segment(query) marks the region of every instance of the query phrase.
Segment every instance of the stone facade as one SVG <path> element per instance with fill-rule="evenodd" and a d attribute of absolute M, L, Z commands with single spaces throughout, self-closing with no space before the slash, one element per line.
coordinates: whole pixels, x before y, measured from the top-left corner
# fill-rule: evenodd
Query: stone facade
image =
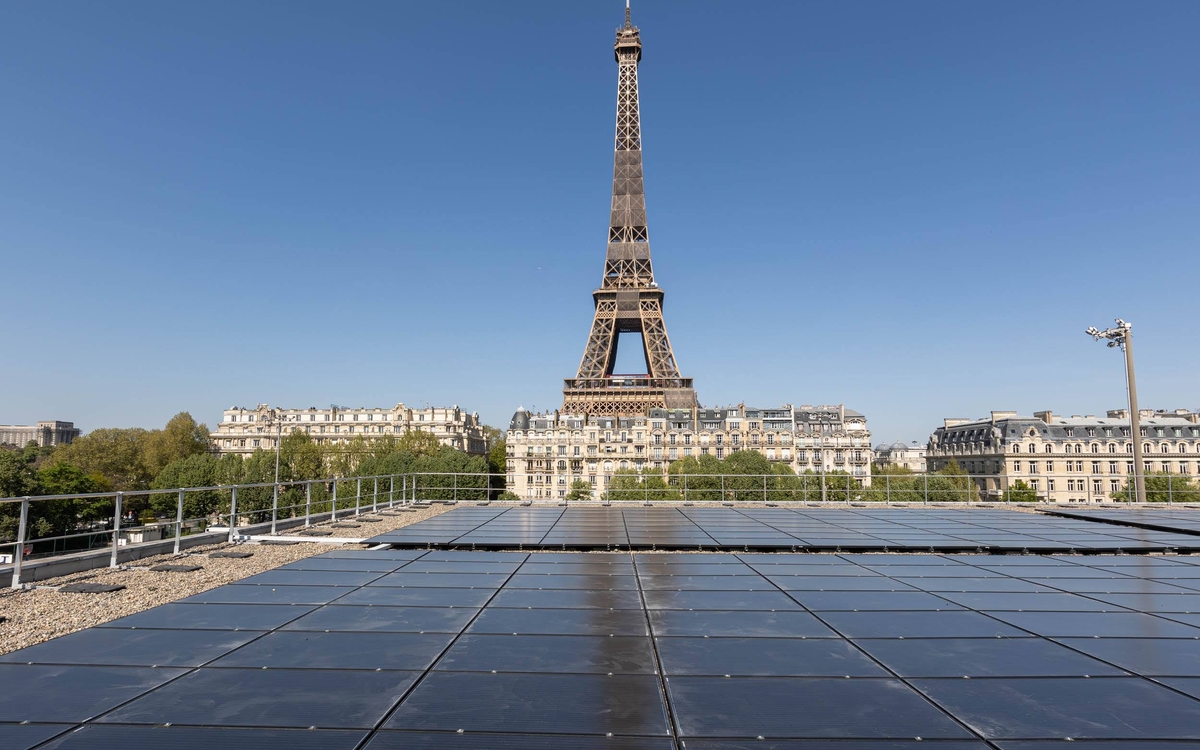
<path fill-rule="evenodd" d="M 914 441 L 909 444 L 898 442 L 891 444 L 880 444 L 874 448 L 875 463 L 879 465 L 893 466 L 919 473 L 926 471 L 926 458 L 927 446 Z"/>
<path fill-rule="evenodd" d="M 277 433 L 305 432 L 318 444 L 334 445 L 347 444 L 357 437 L 372 441 L 386 436 L 397 437 L 409 432 L 426 432 L 436 437 L 440 443 L 472 455 L 486 455 L 488 449 L 486 432 L 476 413 L 468 413 L 457 406 L 415 409 L 401 403 L 390 409 L 334 407 L 323 409 L 312 407 L 305 409 L 274 409 L 263 403 L 254 408 L 233 407 L 224 411 L 221 422 L 210 437 L 219 452 L 247 455 L 259 448 L 274 450 Z"/>
<path fill-rule="evenodd" d="M 1010 484 L 1020 480 L 1031 486 L 1042 499 L 1057 502 L 1107 502 L 1112 492 L 1123 491 L 1129 474 L 1133 472 L 1133 447 L 1128 409 L 1108 411 L 1106 417 L 1082 416 L 1060 417 L 1048 411 L 1020 417 L 1016 412 L 994 411 L 989 418 L 974 420 L 948 418 L 931 436 L 926 453 L 930 471 L 942 470 L 953 460 L 973 478 L 984 499 L 999 498 Z M 1171 411 L 1140 410 L 1144 471 L 1178 474 L 1194 478 L 1200 471 L 1200 414 L 1183 409 Z"/>
<path fill-rule="evenodd" d="M 69 444 L 81 434 L 81 430 L 74 427 L 73 422 L 53 420 L 38 421 L 35 425 L 0 425 L 0 445 L 9 445 L 23 448 L 31 441 L 43 447 Z"/>
<path fill-rule="evenodd" d="M 564 498 L 574 480 L 588 481 L 593 488 L 593 498 L 599 498 L 615 472 L 622 469 L 666 473 L 671 461 L 708 454 L 722 460 L 736 450 L 755 450 L 774 463 L 786 465 L 796 473 L 846 471 L 864 486 L 869 485 L 872 449 L 864 415 L 840 405 L 761 408 L 742 406 L 706 409 L 651 409 L 644 416 L 614 417 L 561 414 L 557 412 L 532 414 L 520 408 L 514 415 L 507 434 L 507 488 L 522 498 L 535 500 Z"/>

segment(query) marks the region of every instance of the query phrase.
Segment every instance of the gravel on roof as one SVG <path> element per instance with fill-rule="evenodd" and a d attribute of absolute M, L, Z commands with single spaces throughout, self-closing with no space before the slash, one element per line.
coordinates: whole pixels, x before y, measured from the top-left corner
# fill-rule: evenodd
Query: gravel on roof
<path fill-rule="evenodd" d="M 178 556 L 171 554 L 141 559 L 117 569 L 96 569 L 38 582 L 32 589 L 0 589 L 0 655 L 180 599 L 308 557 L 338 548 L 328 543 L 302 543 L 284 546 L 249 544 L 221 544 L 195 547 Z M 452 506 L 435 505 L 412 513 L 379 517 L 381 522 L 370 524 L 369 531 L 373 534 L 407 526 L 450 510 Z M 113 593 L 85 594 L 59 592 L 57 587 L 78 582 L 123 585 L 124 589 Z M 150 567 L 165 563 L 201 565 L 201 570 L 184 574 L 150 571 Z M 208 553 L 235 548 L 254 552 L 251 557 L 238 559 L 208 557 Z M 332 529 L 334 537 L 363 538 L 362 529 Z M 281 532 L 281 536 L 295 535 L 295 529 Z M 329 530 L 329 522 L 316 526 Z M 339 521 L 354 517 L 350 516 L 339 515 Z"/>

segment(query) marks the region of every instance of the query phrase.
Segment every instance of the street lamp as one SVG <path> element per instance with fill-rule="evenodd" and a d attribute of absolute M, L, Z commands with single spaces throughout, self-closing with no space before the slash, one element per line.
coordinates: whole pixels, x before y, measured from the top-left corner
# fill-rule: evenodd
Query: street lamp
<path fill-rule="evenodd" d="M 1134 476 L 1136 499 L 1138 503 L 1146 503 L 1146 495 L 1140 424 L 1140 417 L 1137 399 L 1132 344 L 1131 324 L 1119 318 L 1115 320 L 1116 326 L 1102 331 L 1094 327 L 1089 327 L 1085 332 L 1096 340 L 1107 339 L 1109 348 L 1119 347 L 1124 350 L 1128 390 L 1128 399 L 1131 422 L 1131 431 L 1133 438 Z"/>
<path fill-rule="evenodd" d="M 277 408 L 272 408 L 267 412 L 275 422 L 277 428 L 276 443 L 276 451 L 274 473 L 274 481 L 277 486 L 279 479 L 282 421 L 283 417 L 282 409 Z"/>

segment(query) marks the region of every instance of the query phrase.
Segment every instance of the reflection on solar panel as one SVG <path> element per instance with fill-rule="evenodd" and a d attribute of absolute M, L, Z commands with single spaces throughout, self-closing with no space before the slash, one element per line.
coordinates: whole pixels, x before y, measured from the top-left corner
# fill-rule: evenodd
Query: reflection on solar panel
<path fill-rule="evenodd" d="M 1057 510 L 1047 511 L 1060 517 L 1097 521 L 1163 531 L 1200 535 L 1200 510 L 1166 507 L 1148 508 L 1086 509 Z"/>
<path fill-rule="evenodd" d="M 1076 519 L 991 509 L 883 508 L 728 508 L 724 507 L 584 508 L 461 508 L 373 538 L 369 541 L 410 548 L 508 549 L 625 549 L 841 551 L 894 551 L 1139 552 L 1200 550 L 1200 537 L 1168 531 L 1102 525 Z"/>
<path fill-rule="evenodd" d="M 0 748 L 207 748 L 230 742 L 254 748 L 484 750 L 503 748 L 610 750 L 783 749 L 1030 750 L 1070 738 L 1086 747 L 1156 750 L 1200 737 L 1200 557 L 1071 555 L 556 553 L 383 550 L 332 552 L 199 595 L 0 657 L 0 703 Z"/>

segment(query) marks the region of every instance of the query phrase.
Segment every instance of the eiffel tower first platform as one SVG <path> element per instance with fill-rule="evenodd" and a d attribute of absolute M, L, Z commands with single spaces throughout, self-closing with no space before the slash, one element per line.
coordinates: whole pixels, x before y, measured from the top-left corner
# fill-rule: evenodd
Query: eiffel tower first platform
<path fill-rule="evenodd" d="M 618 29 L 613 51 L 618 65 L 618 91 L 611 217 L 606 258 L 601 286 L 594 292 L 595 314 L 587 344 L 576 377 L 564 380 L 563 413 L 605 416 L 643 414 L 652 408 L 691 409 L 698 405 L 691 378 L 681 377 L 663 319 L 664 292 L 654 281 L 648 236 L 643 177 L 638 90 L 638 65 L 643 51 L 638 28 L 631 24 L 628 2 L 624 26 Z M 641 333 L 646 371 L 637 375 L 614 374 L 620 333 Z"/>

